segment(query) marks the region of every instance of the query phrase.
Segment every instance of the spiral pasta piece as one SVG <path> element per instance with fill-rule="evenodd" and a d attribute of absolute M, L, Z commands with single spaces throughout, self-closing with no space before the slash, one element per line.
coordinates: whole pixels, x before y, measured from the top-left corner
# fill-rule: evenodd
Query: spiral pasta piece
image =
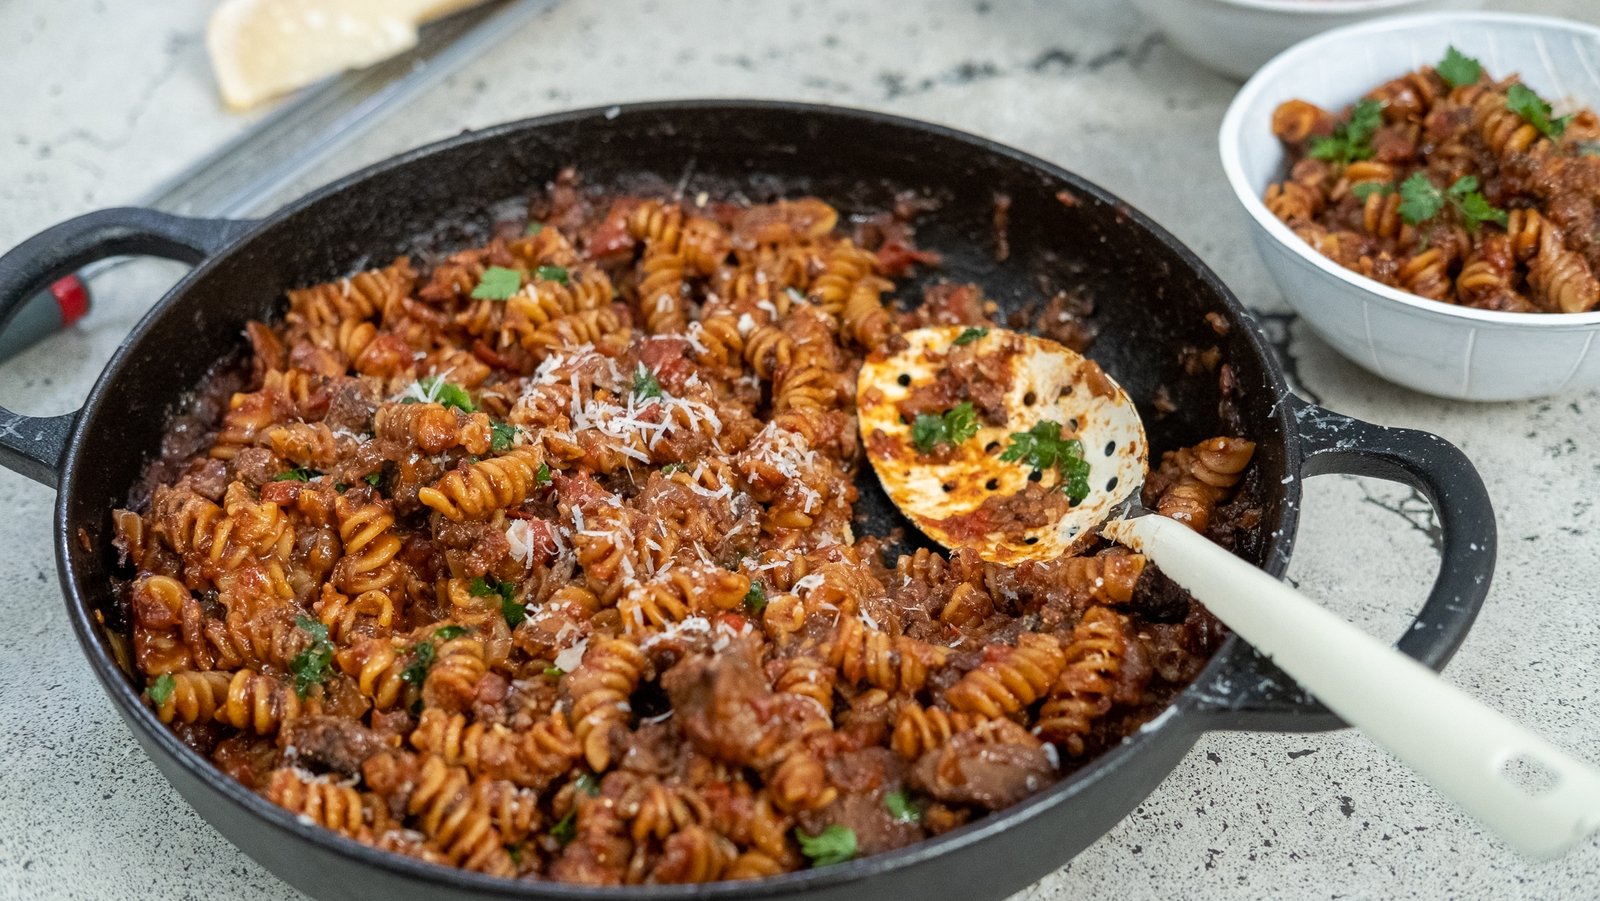
<path fill-rule="evenodd" d="M 481 519 L 494 511 L 522 503 L 527 499 L 534 487 L 539 468 L 543 463 L 542 454 L 538 448 L 526 444 L 503 456 L 478 462 L 450 472 L 432 486 L 421 489 L 417 497 L 424 504 L 452 520 Z"/>

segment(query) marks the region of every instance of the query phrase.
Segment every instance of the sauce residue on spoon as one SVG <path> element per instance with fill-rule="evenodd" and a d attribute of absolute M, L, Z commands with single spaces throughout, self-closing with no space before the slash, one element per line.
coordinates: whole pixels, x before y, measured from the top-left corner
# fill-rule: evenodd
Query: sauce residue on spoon
<path fill-rule="evenodd" d="M 1083 547 L 1093 536 L 1096 526 L 1143 481 L 1148 459 L 1142 424 L 1122 389 L 1093 362 L 1053 341 L 1006 330 L 937 326 L 904 333 L 905 346 L 893 353 L 877 352 L 866 358 L 858 378 L 858 416 L 864 444 L 886 493 L 927 535 L 949 547 L 971 547 L 986 561 L 1004 564 L 1057 557 Z"/>

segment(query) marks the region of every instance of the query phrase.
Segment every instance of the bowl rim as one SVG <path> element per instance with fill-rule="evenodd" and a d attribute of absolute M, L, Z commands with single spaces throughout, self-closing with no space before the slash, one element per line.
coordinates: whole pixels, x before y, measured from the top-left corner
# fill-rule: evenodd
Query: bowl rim
<path fill-rule="evenodd" d="M 1281 74 L 1298 66 L 1306 58 L 1358 36 L 1448 24 L 1469 24 L 1491 26 L 1524 26 L 1555 33 L 1584 35 L 1600 46 L 1600 27 L 1556 17 L 1515 13 L 1460 11 L 1424 13 L 1380 18 L 1333 29 L 1297 43 L 1278 54 L 1249 79 L 1230 102 L 1219 131 L 1219 152 L 1227 180 L 1237 199 L 1257 226 L 1308 264 L 1351 288 L 1435 318 L 1452 318 L 1488 324 L 1558 330 L 1580 330 L 1600 325 L 1600 309 L 1582 313 L 1514 312 L 1486 310 L 1428 299 L 1394 288 L 1350 270 L 1321 254 L 1268 210 L 1259 191 L 1255 190 L 1242 169 L 1241 148 L 1248 109 Z M 1243 5 L 1281 0 L 1219 0 Z"/>
<path fill-rule="evenodd" d="M 1418 5 L 1429 0 L 1214 0 L 1217 4 L 1267 12 L 1300 14 L 1310 18 L 1320 18 L 1359 14 Z"/>

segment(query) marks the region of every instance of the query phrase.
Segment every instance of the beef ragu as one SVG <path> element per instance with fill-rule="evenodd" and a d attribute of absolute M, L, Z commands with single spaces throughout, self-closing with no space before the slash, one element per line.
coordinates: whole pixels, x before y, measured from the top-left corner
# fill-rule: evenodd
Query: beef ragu
<path fill-rule="evenodd" d="M 506 877 L 607 884 L 752 879 L 897 848 L 955 828 L 1046 788 L 1146 721 L 1194 676 L 1221 638 L 1213 619 L 1131 552 L 1102 545 L 1081 556 L 1001 568 L 964 551 L 891 553 L 887 536 L 856 535 L 852 516 L 862 462 L 854 414 L 854 376 L 864 354 L 933 321 L 983 328 L 998 314 L 979 286 L 934 284 L 919 305 L 896 300 L 894 278 L 938 261 L 915 245 L 913 201 L 845 231 L 834 208 L 807 196 L 760 204 L 596 195 L 567 173 L 488 244 L 429 261 L 408 260 L 290 292 L 283 320 L 249 325 L 249 362 L 203 391 L 116 521 L 135 665 L 158 717 L 231 776 L 295 813 L 375 848 Z M 1145 502 L 1202 530 L 1228 528 L 1249 510 L 1231 499 L 1251 452 L 1248 441 L 1223 437 L 1165 455 Z M 977 360 L 963 394 L 981 404 L 988 388 Z M 1041 305 L 1064 322 L 1061 299 Z"/>

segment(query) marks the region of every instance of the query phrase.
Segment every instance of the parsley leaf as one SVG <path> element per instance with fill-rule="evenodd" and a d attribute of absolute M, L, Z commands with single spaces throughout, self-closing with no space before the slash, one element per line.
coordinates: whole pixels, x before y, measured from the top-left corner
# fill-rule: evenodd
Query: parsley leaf
<path fill-rule="evenodd" d="M 379 486 L 382 480 L 382 472 L 378 471 L 369 474 L 362 478 L 366 483 L 375 488 Z"/>
<path fill-rule="evenodd" d="M 963 402 L 942 414 L 918 414 L 912 426 L 912 441 L 920 453 L 929 453 L 940 443 L 954 447 L 964 442 L 976 434 L 979 428 L 975 408 L 970 402 Z"/>
<path fill-rule="evenodd" d="M 1485 221 L 1494 222 L 1502 227 L 1506 226 L 1508 219 L 1506 212 L 1492 206 L 1479 191 L 1478 177 L 1469 175 L 1459 179 L 1447 192 L 1447 197 L 1466 221 L 1469 228 L 1475 230 L 1478 225 Z"/>
<path fill-rule="evenodd" d="M 469 584 L 469 593 L 475 597 L 498 596 L 501 601 L 501 612 L 508 625 L 514 628 L 525 620 L 527 616 L 526 606 L 515 602 L 515 584 L 511 582 L 503 582 L 490 578 L 474 577 Z"/>
<path fill-rule="evenodd" d="M 1395 188 L 1392 184 L 1374 181 L 1366 181 L 1354 184 L 1351 188 L 1352 195 L 1364 204 L 1373 193 L 1385 196 L 1395 193 Z"/>
<path fill-rule="evenodd" d="M 550 678 L 558 678 L 567 672 L 558 666 L 550 665 L 543 670 L 543 675 Z"/>
<path fill-rule="evenodd" d="M 315 470 L 303 467 L 298 467 L 279 473 L 273 477 L 272 481 L 294 481 L 307 482 L 318 477 L 322 474 Z"/>
<path fill-rule="evenodd" d="M 760 614 L 768 603 L 764 587 L 761 583 L 752 581 L 744 600 L 745 608 L 753 614 Z"/>
<path fill-rule="evenodd" d="M 1474 84 L 1479 81 L 1482 74 L 1482 67 L 1477 59 L 1465 55 L 1452 45 L 1448 47 L 1446 55 L 1436 68 L 1437 73 L 1455 88 Z"/>
<path fill-rule="evenodd" d="M 1405 222 L 1415 225 L 1435 217 L 1445 206 L 1445 196 L 1424 172 L 1419 171 L 1412 174 L 1400 187 L 1401 203 L 1399 212 Z"/>
<path fill-rule="evenodd" d="M 1532 90 L 1520 83 L 1514 83 L 1507 91 L 1507 107 L 1552 140 L 1559 140 L 1573 117 L 1569 115 L 1553 119 L 1549 118 L 1553 108 Z"/>
<path fill-rule="evenodd" d="M 986 336 L 989 332 L 989 328 L 969 327 L 961 332 L 953 342 L 953 346 L 962 346 L 976 341 Z"/>
<path fill-rule="evenodd" d="M 539 265 L 535 271 L 536 277 L 542 280 L 557 282 L 564 285 L 568 284 L 570 280 L 568 268 L 552 265 Z"/>
<path fill-rule="evenodd" d="M 326 681 L 333 655 L 333 647 L 329 640 L 328 628 L 323 623 L 305 616 L 297 616 L 295 624 L 312 638 L 312 643 L 293 658 L 289 667 L 295 678 L 295 693 L 303 699 L 312 686 Z"/>
<path fill-rule="evenodd" d="M 171 696 L 175 689 L 175 677 L 170 673 L 164 673 L 151 682 L 147 689 L 148 696 L 153 705 L 158 708 L 164 705 Z"/>
<path fill-rule="evenodd" d="M 571 842 L 576 833 L 576 823 L 577 809 L 575 805 L 564 817 L 551 827 L 549 835 L 563 846 Z"/>
<path fill-rule="evenodd" d="M 414 656 L 412 662 L 401 672 L 401 679 L 410 684 L 420 686 L 424 683 L 434 661 L 436 652 L 434 645 L 430 642 L 425 641 L 418 644 L 409 649 Z"/>
<path fill-rule="evenodd" d="M 1011 462 L 1022 461 L 1035 470 L 1057 470 L 1060 478 L 1060 487 L 1074 504 L 1080 503 L 1089 493 L 1088 478 L 1091 467 L 1084 458 L 1082 442 L 1075 438 L 1062 439 L 1060 423 L 1050 420 L 1041 420 L 1026 432 L 1012 433 L 1009 437 L 1009 444 L 1000 456 L 1000 460 Z"/>
<path fill-rule="evenodd" d="M 411 385 L 401 399 L 401 403 L 437 403 L 446 407 L 454 407 L 465 413 L 472 413 L 477 409 L 469 393 L 465 388 L 443 380 L 435 376 L 427 376 Z"/>
<path fill-rule="evenodd" d="M 478 284 L 471 293 L 473 299 L 504 301 L 512 298 L 521 288 L 522 275 L 518 270 L 497 266 L 490 266 L 483 273 Z"/>
<path fill-rule="evenodd" d="M 675 462 L 667 464 L 661 467 L 660 472 L 663 475 L 670 475 L 681 470 L 685 469 L 684 464 Z"/>
<path fill-rule="evenodd" d="M 539 234 L 545 227 L 544 223 L 535 220 L 528 222 L 523 232 L 524 236 L 533 236 Z"/>
<path fill-rule="evenodd" d="M 334 486 L 337 493 L 342 494 L 346 492 L 350 486 L 346 483 L 341 481 L 337 481 Z"/>
<path fill-rule="evenodd" d="M 536 484 L 541 485 L 549 484 L 552 480 L 551 471 L 547 464 L 541 463 L 539 468 L 536 472 L 535 477 Z"/>
<path fill-rule="evenodd" d="M 633 396 L 639 400 L 662 397 L 663 393 L 657 378 L 645 367 L 641 365 L 635 374 L 631 388 Z"/>
<path fill-rule="evenodd" d="M 575 787 L 579 790 L 592 797 L 600 795 L 600 785 L 598 779 L 593 775 L 589 773 L 582 773 L 575 779 Z"/>
<path fill-rule="evenodd" d="M 496 420 L 491 422 L 491 451 L 501 453 L 508 451 L 513 445 L 519 430 L 517 426 Z"/>
<path fill-rule="evenodd" d="M 1307 152 L 1311 157 L 1344 165 L 1357 161 L 1371 158 L 1374 154 L 1371 139 L 1381 124 L 1383 104 L 1373 99 L 1364 99 L 1355 106 L 1348 121 L 1337 125 L 1332 135 L 1316 138 Z"/>
<path fill-rule="evenodd" d="M 468 634 L 469 630 L 465 626 L 451 624 L 437 629 L 434 634 L 435 638 L 440 641 L 447 641 Z"/>
<path fill-rule="evenodd" d="M 1416 172 L 1401 187 L 1402 204 L 1399 210 L 1403 220 L 1412 225 L 1418 225 L 1438 215 L 1448 205 L 1456 210 L 1469 229 L 1476 229 L 1483 221 L 1493 222 L 1505 227 L 1508 218 L 1506 212 L 1492 206 L 1479 191 L 1480 182 L 1476 176 L 1469 175 L 1461 177 L 1447 191 L 1441 191 L 1423 172 Z"/>
<path fill-rule="evenodd" d="M 917 823 L 921 821 L 922 813 L 920 806 L 911 797 L 908 792 L 902 790 L 890 793 L 885 796 L 885 805 L 895 821 L 903 823 Z"/>
<path fill-rule="evenodd" d="M 857 852 L 857 836 L 851 828 L 838 824 L 832 824 L 814 837 L 797 828 L 795 834 L 803 854 L 809 858 L 814 867 L 818 867 L 836 864 L 848 861 L 854 858 Z"/>

